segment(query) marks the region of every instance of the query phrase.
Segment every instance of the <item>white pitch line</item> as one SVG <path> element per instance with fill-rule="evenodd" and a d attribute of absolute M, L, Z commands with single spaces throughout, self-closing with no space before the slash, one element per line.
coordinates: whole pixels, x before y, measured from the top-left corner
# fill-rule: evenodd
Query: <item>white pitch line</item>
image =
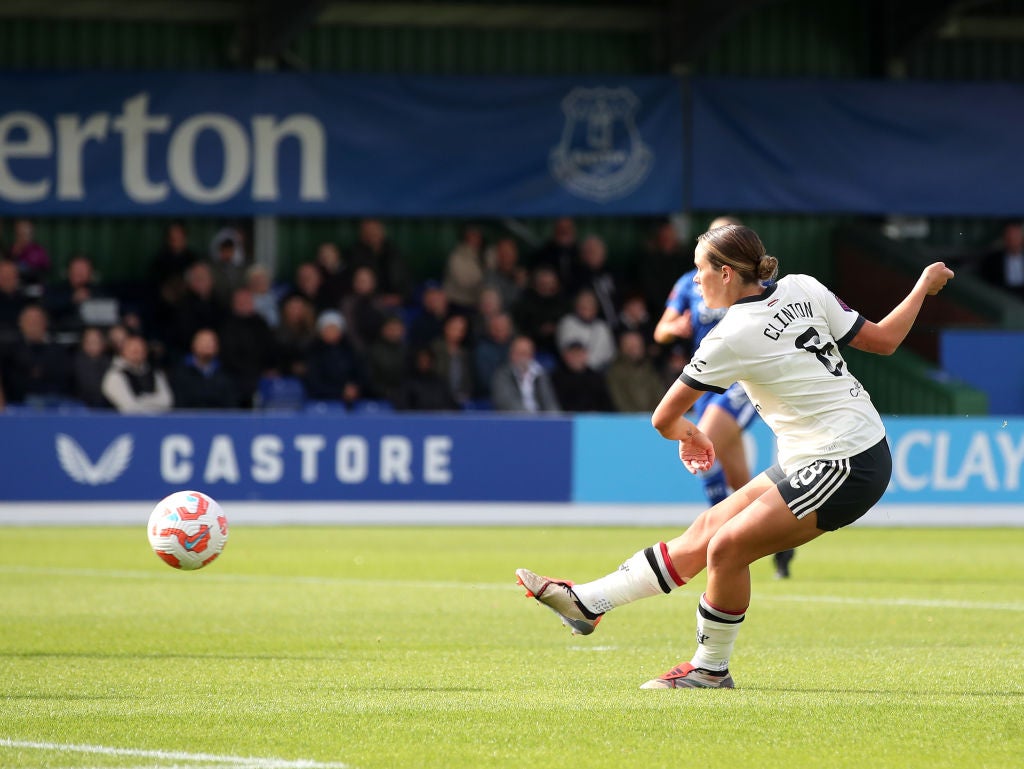
<path fill-rule="evenodd" d="M 15 740 L 7 738 L 0 738 L 0 748 L 4 747 L 72 753 L 82 753 L 150 758 L 171 761 L 181 761 L 227 765 L 247 769 L 349 769 L 347 764 L 336 762 L 321 762 L 309 760 L 289 760 L 273 758 L 247 757 L 171 751 L 122 748 L 98 745 L 74 744 Z"/>
<path fill-rule="evenodd" d="M 863 598 L 835 596 L 772 595 L 774 596 L 757 596 L 758 601 L 776 601 L 806 603 L 818 603 L 889 606 L 906 606 L 924 608 L 944 608 L 1019 612 L 1024 611 L 1024 604 L 993 602 L 979 602 L 949 599 L 878 598 Z"/>
<path fill-rule="evenodd" d="M 433 581 L 261 575 L 221 574 L 203 572 L 197 579 L 216 582 L 273 584 L 292 583 L 347 587 L 366 586 L 416 590 L 447 590 L 458 589 L 507 591 L 520 589 L 513 584 L 443 581 Z M 875 606 L 895 606 L 1024 612 L 1024 603 L 971 601 L 959 599 L 888 598 L 818 595 L 769 595 L 757 594 L 755 600 L 807 603 L 824 603 Z M 0 574 L 33 574 L 38 575 L 150 580 L 191 579 L 179 572 L 163 569 L 157 571 L 84 569 L 72 568 L 17 566 L 0 566 Z"/>
<path fill-rule="evenodd" d="M 472 590 L 509 590 L 515 587 L 498 583 L 440 582 L 393 580 L 371 580 L 341 576 L 281 576 L 270 574 L 220 574 L 205 572 L 195 579 L 210 582 L 273 584 L 323 585 L 347 588 L 354 586 L 388 588 L 408 588 L 414 590 L 450 590 L 457 588 Z M 156 571 L 138 571 L 92 568 L 65 568 L 45 566 L 0 566 L 0 573 L 17 574 L 37 574 L 57 576 L 91 576 L 105 580 L 182 580 L 182 572 L 168 569 L 159 564 Z"/>

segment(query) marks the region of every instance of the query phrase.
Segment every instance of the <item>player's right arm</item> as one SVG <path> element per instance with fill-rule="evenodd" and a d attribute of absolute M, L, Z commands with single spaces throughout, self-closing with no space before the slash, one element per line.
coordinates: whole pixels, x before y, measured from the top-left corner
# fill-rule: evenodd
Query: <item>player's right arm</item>
<path fill-rule="evenodd" d="M 691 319 L 691 293 L 693 285 L 693 271 L 681 276 L 672 287 L 665 304 L 665 309 L 655 328 L 653 336 L 656 342 L 660 344 L 670 344 L 680 338 L 690 338 L 694 334 Z"/>
<path fill-rule="evenodd" d="M 682 313 L 671 307 L 666 307 L 654 330 L 654 340 L 660 344 L 669 344 L 680 338 L 688 338 L 692 336 L 691 314 L 689 308 Z"/>
<path fill-rule="evenodd" d="M 652 415 L 652 425 L 665 438 L 679 441 L 679 456 L 685 467 L 692 473 L 709 469 L 714 462 L 715 456 L 713 444 L 697 426 L 684 416 L 703 393 L 681 379 L 673 383 Z"/>
<path fill-rule="evenodd" d="M 866 321 L 850 342 L 851 347 L 868 352 L 884 355 L 891 355 L 903 342 L 913 325 L 926 297 L 937 294 L 955 274 L 941 262 L 936 262 L 925 268 L 914 287 L 904 300 L 878 323 Z"/>

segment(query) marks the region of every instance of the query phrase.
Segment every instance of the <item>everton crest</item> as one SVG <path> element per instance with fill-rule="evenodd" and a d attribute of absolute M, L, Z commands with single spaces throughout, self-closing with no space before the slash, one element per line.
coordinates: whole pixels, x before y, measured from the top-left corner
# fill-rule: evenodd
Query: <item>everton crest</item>
<path fill-rule="evenodd" d="M 561 101 L 566 120 L 559 145 L 550 152 L 549 165 L 553 175 L 564 187 L 577 196 L 602 203 L 624 197 L 641 184 L 652 169 L 653 154 L 641 138 L 634 119 L 640 104 L 639 99 L 629 88 L 575 88 Z"/>

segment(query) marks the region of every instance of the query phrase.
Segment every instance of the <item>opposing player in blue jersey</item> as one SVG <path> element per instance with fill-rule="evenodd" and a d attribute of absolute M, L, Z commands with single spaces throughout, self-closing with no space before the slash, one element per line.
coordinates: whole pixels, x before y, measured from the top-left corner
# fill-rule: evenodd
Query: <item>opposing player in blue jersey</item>
<path fill-rule="evenodd" d="M 742 434 L 753 422 L 756 412 L 741 386 L 735 383 L 722 394 L 707 392 L 698 400 L 693 409 L 701 431 L 713 442 L 717 459 L 713 466 L 699 475 L 706 497 L 712 506 L 724 500 L 731 490 L 740 489 L 751 479 Z M 674 285 L 667 299 L 665 309 L 654 331 L 654 340 L 661 344 L 669 344 L 678 339 L 691 339 L 694 350 L 725 314 L 728 308 L 708 309 L 694 281 L 697 272 L 695 268 L 681 276 Z M 789 578 L 789 565 L 794 556 L 794 550 L 786 550 L 774 555 L 776 577 Z M 728 225 L 741 225 L 740 221 L 731 217 L 717 217 L 709 226 L 709 230 Z"/>

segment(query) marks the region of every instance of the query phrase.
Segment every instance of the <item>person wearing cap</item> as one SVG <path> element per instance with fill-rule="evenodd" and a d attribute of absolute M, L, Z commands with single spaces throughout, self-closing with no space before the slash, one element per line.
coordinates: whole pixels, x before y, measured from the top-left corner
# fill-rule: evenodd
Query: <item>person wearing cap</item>
<path fill-rule="evenodd" d="M 363 362 L 345 336 L 346 322 L 339 311 L 329 310 L 320 314 L 317 321 L 317 336 L 306 358 L 306 371 L 304 382 L 308 397 L 313 400 L 338 401 L 350 405 L 361 397 L 365 389 L 365 379 Z"/>

